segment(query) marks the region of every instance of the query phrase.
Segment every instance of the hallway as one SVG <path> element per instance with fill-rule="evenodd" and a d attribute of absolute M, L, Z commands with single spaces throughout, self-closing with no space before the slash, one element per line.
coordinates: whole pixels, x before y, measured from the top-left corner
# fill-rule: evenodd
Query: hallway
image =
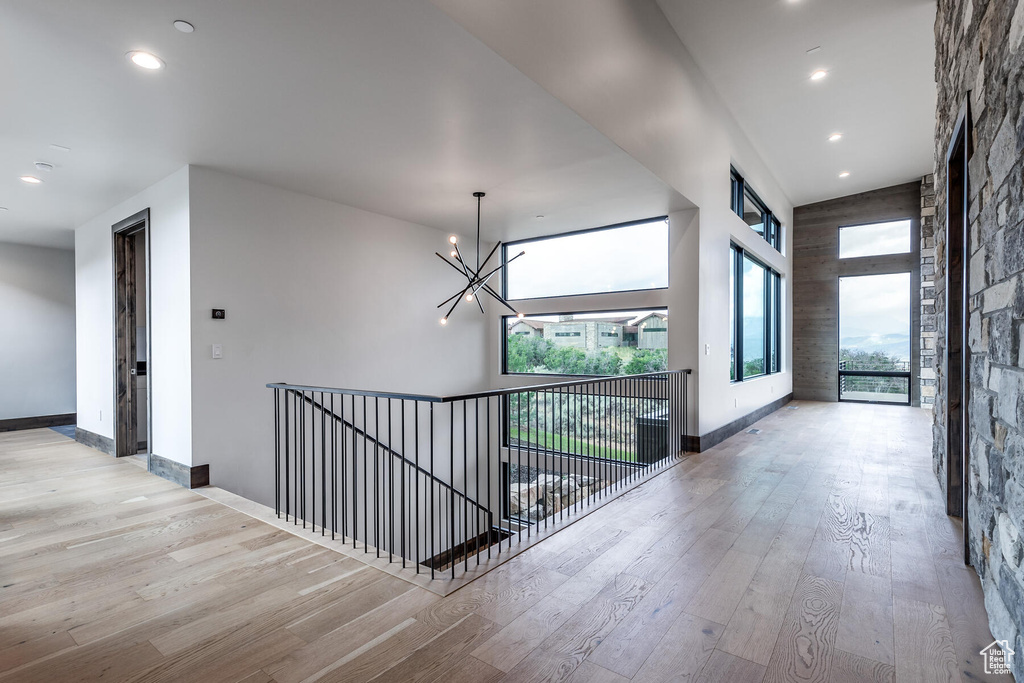
<path fill-rule="evenodd" d="M 0 435 L 0 681 L 119 680 L 146 681 L 408 681 L 596 681 L 985 681 L 979 650 L 991 642 L 978 577 L 963 565 L 960 527 L 945 517 L 938 485 L 931 471 L 930 414 L 908 407 L 795 402 L 754 424 L 759 433 L 742 433 L 650 480 L 445 599 L 268 525 L 45 429 Z"/>

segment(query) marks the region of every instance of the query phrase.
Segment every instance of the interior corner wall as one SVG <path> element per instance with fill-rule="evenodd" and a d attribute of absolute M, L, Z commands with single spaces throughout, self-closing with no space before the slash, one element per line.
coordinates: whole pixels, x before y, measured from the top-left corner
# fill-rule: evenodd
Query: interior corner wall
<path fill-rule="evenodd" d="M 0 242 L 0 310 L 3 316 L 0 335 L 0 420 L 70 414 L 75 412 L 75 262 L 74 251 Z"/>
<path fill-rule="evenodd" d="M 450 296 L 459 279 L 434 254 L 448 245 L 445 232 L 194 166 L 190 173 L 191 223 L 192 360 L 193 442 L 195 464 L 209 464 L 212 484 L 265 504 L 273 504 L 274 431 L 271 392 L 265 385 L 274 382 L 437 395 L 441 396 L 487 388 L 486 320 L 472 309 L 462 307 L 443 328 L 436 305 Z M 226 309 L 225 320 L 211 319 L 212 308 Z M 221 344 L 223 358 L 212 360 L 211 345 Z"/>
<path fill-rule="evenodd" d="M 911 367 L 914 375 L 910 381 L 912 403 L 919 406 L 920 394 L 918 362 L 921 344 L 920 305 L 920 254 L 921 182 L 916 181 L 799 207 L 794 210 L 794 319 L 794 397 L 798 399 L 838 402 L 839 382 L 839 278 L 843 276 L 870 275 L 903 272 L 911 272 Z M 839 259 L 839 227 L 898 220 L 911 220 L 911 249 L 910 253 Z"/>
<path fill-rule="evenodd" d="M 189 168 L 184 167 L 170 176 L 78 227 L 75 233 L 77 394 L 78 427 L 104 437 L 114 438 L 113 225 L 145 209 L 150 209 L 150 279 L 152 356 L 147 367 L 153 402 L 150 447 L 154 454 L 187 465 L 192 464 L 192 439 L 189 228 Z"/>
<path fill-rule="evenodd" d="M 683 323 L 696 327 L 697 345 L 690 349 L 700 418 L 692 431 L 704 436 L 792 393 L 792 323 L 791 248 L 792 204 L 698 67 L 654 0 L 586 0 L 501 2 L 470 0 L 432 0 L 434 4 L 698 207 L 698 260 L 697 317 Z M 783 275 L 784 309 L 783 372 L 743 382 L 730 382 L 729 242 L 738 243 Z M 782 222 L 785 246 L 781 255 L 731 211 L 730 164 L 735 165 Z M 608 69 L 610 55 L 627 62 Z M 594 226 L 571 226 L 555 232 Z"/>
<path fill-rule="evenodd" d="M 996 639 L 1007 640 L 1017 655 L 1011 658 L 1015 679 L 1024 680 L 1024 460 L 1024 321 L 1024 87 L 1024 0 L 939 0 L 936 27 L 936 72 L 938 87 L 935 145 L 935 279 L 937 387 L 934 414 L 934 461 L 941 486 L 945 486 L 945 411 L 947 407 L 945 361 L 946 156 L 961 109 L 969 98 L 973 124 L 967 133 L 974 149 L 969 161 L 969 317 L 967 327 L 970 354 L 968 411 L 969 469 L 966 477 L 970 557 L 980 576 L 992 633 Z"/>

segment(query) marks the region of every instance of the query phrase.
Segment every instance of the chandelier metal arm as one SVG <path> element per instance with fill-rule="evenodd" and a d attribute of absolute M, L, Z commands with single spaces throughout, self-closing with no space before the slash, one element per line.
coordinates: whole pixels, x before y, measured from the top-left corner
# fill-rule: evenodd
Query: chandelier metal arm
<path fill-rule="evenodd" d="M 493 256 L 503 244 L 500 240 L 496 242 L 486 257 L 481 261 L 480 256 L 481 220 L 481 200 L 485 193 L 476 191 L 473 196 L 477 198 L 477 232 L 475 269 L 466 260 L 458 244 L 457 236 L 453 235 L 448 240 L 454 246 L 451 254 L 455 261 L 450 260 L 438 252 L 434 254 L 466 278 L 468 283 L 461 291 L 442 302 L 437 308 L 441 308 L 451 302 L 448 312 L 440 321 L 442 325 L 446 324 L 449 316 L 454 312 L 463 296 L 468 301 L 475 301 L 481 313 L 485 315 L 485 309 L 479 295 L 482 290 L 521 318 L 522 314 L 517 312 L 510 304 L 489 285 L 490 279 L 514 260 L 526 253 L 522 252 L 505 262 L 503 253 L 498 265 L 484 272 Z"/>

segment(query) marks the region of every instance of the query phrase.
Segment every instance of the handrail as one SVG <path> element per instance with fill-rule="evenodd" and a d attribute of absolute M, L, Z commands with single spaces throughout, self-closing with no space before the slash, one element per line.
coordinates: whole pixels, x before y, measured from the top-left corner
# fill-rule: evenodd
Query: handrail
<path fill-rule="evenodd" d="M 560 382 L 487 390 L 480 392 L 461 394 L 449 396 L 440 396 L 385 392 L 280 383 L 267 383 L 266 388 L 317 392 L 383 398 L 412 400 L 436 403 L 444 403 L 496 396 L 501 396 L 524 392 L 548 390 L 575 386 L 593 382 L 597 380 L 614 381 L 629 380 L 649 378 L 658 379 L 671 374 L 692 374 L 692 369 L 679 369 L 636 374 L 612 376 L 608 375 L 583 376 L 579 379 Z"/>
<path fill-rule="evenodd" d="M 840 369 L 838 375 L 848 377 L 880 377 L 907 378 L 911 377 L 911 371 L 887 371 L 865 370 L 850 370 Z"/>
<path fill-rule="evenodd" d="M 486 514 L 490 523 L 494 519 L 491 511 L 487 508 L 467 495 L 459 491 L 451 484 L 440 479 L 414 462 L 409 460 L 402 454 L 394 450 L 388 445 L 382 444 L 379 440 L 365 432 L 321 404 L 311 397 L 307 397 L 304 393 L 296 389 L 287 389 L 286 392 L 301 396 L 303 401 L 312 405 L 344 426 L 388 452 L 444 488 L 449 489 L 455 494 L 460 496 Z"/>

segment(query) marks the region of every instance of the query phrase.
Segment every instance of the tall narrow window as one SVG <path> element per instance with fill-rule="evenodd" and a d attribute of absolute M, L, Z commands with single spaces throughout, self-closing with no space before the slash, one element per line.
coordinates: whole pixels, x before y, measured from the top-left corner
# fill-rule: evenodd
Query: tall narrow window
<path fill-rule="evenodd" d="M 781 279 L 779 274 L 745 253 L 743 249 L 734 245 L 731 250 L 730 289 L 731 357 L 730 374 L 731 380 L 738 381 L 781 371 Z"/>
<path fill-rule="evenodd" d="M 766 269 L 746 256 L 743 260 L 743 375 L 744 379 L 764 374 L 766 370 L 765 363 L 767 334 L 766 325 Z"/>

